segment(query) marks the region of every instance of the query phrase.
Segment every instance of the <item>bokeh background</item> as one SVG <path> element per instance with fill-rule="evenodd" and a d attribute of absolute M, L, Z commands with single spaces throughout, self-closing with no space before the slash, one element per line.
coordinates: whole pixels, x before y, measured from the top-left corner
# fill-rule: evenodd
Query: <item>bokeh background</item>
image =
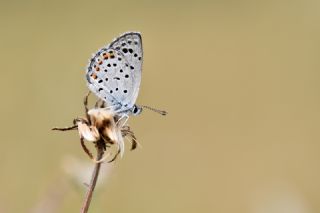
<path fill-rule="evenodd" d="M 79 212 L 84 196 L 85 187 L 82 183 L 87 182 L 93 165 L 81 149 L 76 131 L 63 133 L 50 131 L 53 126 L 68 126 L 75 117 L 83 115 L 82 99 L 87 91 L 84 74 L 90 55 L 120 34 L 127 31 L 139 31 L 143 34 L 144 56 L 143 77 L 138 103 L 168 110 L 169 116 L 163 117 L 148 111 L 137 117 L 132 117 L 129 122 L 142 147 L 133 152 L 126 151 L 124 158 L 111 165 L 105 165 L 91 207 L 91 212 L 176 212 L 191 213 L 195 212 L 280 213 L 320 213 L 320 122 L 320 24 L 320 2 L 315 0 L 297 1 L 282 0 L 278 1 L 223 0 L 211 1 L 46 1 L 33 0 L 27 1 L 0 1 L 0 50 L 1 78 L 0 91 L 1 97 L 0 212 Z"/>

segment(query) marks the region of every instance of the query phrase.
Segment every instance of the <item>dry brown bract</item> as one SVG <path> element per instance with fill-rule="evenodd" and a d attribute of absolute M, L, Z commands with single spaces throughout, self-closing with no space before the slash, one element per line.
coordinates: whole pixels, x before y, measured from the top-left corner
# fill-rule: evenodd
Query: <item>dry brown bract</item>
<path fill-rule="evenodd" d="M 86 153 L 94 162 L 98 163 L 103 161 L 111 157 L 111 159 L 107 162 L 111 162 L 115 160 L 119 154 L 122 156 L 124 151 L 124 138 L 129 137 L 132 144 L 131 151 L 137 147 L 137 142 L 133 132 L 131 131 L 129 126 L 124 126 L 119 120 L 119 116 L 115 114 L 111 111 L 104 108 L 103 102 L 99 107 L 99 100 L 96 104 L 95 108 L 88 110 L 88 96 L 90 95 L 90 91 L 84 98 L 84 103 L 86 118 L 78 118 L 74 119 L 74 125 L 70 127 L 62 128 L 53 128 L 53 130 L 65 131 L 78 129 L 81 145 L 83 149 Z M 102 144 L 104 152 L 109 147 L 116 145 L 117 147 L 117 152 L 112 156 L 111 152 L 104 153 L 103 159 L 97 160 L 90 151 L 85 144 L 85 140 L 94 143 L 96 147 Z"/>

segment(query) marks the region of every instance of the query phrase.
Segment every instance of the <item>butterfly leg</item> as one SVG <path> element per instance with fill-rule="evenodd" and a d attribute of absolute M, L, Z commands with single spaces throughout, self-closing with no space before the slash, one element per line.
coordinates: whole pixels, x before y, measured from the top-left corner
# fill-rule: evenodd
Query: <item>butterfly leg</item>
<path fill-rule="evenodd" d="M 116 110 L 118 107 L 118 105 L 105 106 L 104 102 L 102 106 L 101 104 L 101 107 L 107 110 L 113 111 L 117 111 Z M 105 107 L 102 107 L 103 106 Z"/>
<path fill-rule="evenodd" d="M 126 123 L 128 121 L 129 117 L 127 114 L 125 114 L 121 116 L 116 123 L 116 126 L 119 126 L 123 127 Z M 120 120 L 122 123 L 120 126 Z M 124 121 L 121 120 L 123 120 L 124 118 Z"/>

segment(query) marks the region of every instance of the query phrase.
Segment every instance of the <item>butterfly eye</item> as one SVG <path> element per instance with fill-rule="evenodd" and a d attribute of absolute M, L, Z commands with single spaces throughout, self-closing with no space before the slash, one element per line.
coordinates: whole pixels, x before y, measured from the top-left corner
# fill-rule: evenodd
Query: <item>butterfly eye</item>
<path fill-rule="evenodd" d="M 135 105 L 132 110 L 133 115 L 138 115 L 142 112 L 142 108 L 140 107 L 138 107 Z"/>
<path fill-rule="evenodd" d="M 138 111 L 138 108 L 136 107 L 134 107 L 133 112 L 135 115 Z"/>

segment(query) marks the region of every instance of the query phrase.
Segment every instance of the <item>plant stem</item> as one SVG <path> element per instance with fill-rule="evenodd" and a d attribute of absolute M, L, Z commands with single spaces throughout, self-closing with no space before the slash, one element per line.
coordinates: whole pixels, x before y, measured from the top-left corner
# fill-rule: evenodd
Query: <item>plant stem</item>
<path fill-rule="evenodd" d="M 97 182 L 98 176 L 100 171 L 101 163 L 96 163 L 93 171 L 91 179 L 90 184 L 88 187 L 83 205 L 81 209 L 81 213 L 87 213 L 91 202 L 93 193 Z M 102 159 L 104 152 L 104 141 L 100 140 L 101 141 L 97 141 L 96 147 L 97 151 L 97 159 L 95 160 L 99 161 L 101 159 Z"/>

